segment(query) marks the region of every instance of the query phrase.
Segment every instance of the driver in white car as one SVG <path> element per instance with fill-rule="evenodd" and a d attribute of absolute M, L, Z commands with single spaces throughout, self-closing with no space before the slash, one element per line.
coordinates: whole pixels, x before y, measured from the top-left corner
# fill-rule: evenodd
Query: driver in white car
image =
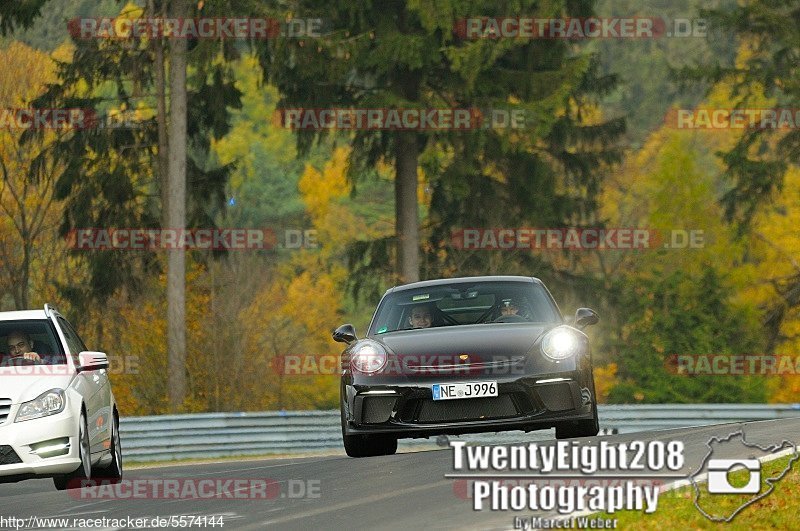
<path fill-rule="evenodd" d="M 37 352 L 33 351 L 33 341 L 29 335 L 21 331 L 17 330 L 10 333 L 7 337 L 8 352 L 10 360 L 23 359 L 38 363 L 42 363 L 42 358 Z"/>

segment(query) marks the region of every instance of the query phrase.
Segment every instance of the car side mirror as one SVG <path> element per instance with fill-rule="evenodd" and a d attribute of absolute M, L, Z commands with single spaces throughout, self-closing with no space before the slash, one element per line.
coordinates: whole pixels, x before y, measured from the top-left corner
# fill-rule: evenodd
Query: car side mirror
<path fill-rule="evenodd" d="M 108 369 L 109 365 L 108 358 L 106 354 L 102 352 L 92 351 L 81 351 L 78 356 L 80 365 L 78 368 L 78 372 L 99 370 L 104 369 Z"/>
<path fill-rule="evenodd" d="M 357 339 L 355 329 L 352 324 L 344 324 L 337 328 L 333 333 L 333 337 L 334 341 L 338 342 L 347 343 L 349 344 Z"/>
<path fill-rule="evenodd" d="M 579 308 L 576 312 L 574 320 L 574 324 L 577 328 L 582 329 L 588 326 L 593 325 L 599 322 L 599 317 L 597 313 L 593 310 L 588 308 Z"/>

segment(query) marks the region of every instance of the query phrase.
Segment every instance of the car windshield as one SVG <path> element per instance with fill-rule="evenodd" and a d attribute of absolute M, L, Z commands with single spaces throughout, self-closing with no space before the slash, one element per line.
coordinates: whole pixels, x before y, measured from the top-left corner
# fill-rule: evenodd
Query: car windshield
<path fill-rule="evenodd" d="M 0 366 L 17 365 L 27 363 L 33 363 L 51 365 L 62 365 L 67 363 L 65 355 L 58 342 L 52 326 L 48 320 L 25 320 L 23 321 L 0 321 Z M 35 352 L 39 359 L 35 361 L 25 359 L 25 354 Z M 26 356 L 31 359 L 37 356 Z"/>
<path fill-rule="evenodd" d="M 540 284 L 520 281 L 483 281 L 485 282 L 444 284 L 429 287 L 403 290 L 391 293 L 383 299 L 373 320 L 370 334 L 382 334 L 402 330 L 490 323 L 504 323 L 523 322 L 552 323 L 561 321 L 560 315 L 550 296 Z"/>

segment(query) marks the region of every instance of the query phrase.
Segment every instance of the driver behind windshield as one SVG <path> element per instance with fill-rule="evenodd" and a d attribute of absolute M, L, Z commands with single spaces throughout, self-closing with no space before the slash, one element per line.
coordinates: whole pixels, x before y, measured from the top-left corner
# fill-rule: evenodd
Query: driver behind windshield
<path fill-rule="evenodd" d="M 519 300 L 515 298 L 506 298 L 501 300 L 499 307 L 499 315 L 494 322 L 507 322 L 530 321 L 530 313 L 527 306 Z"/>
<path fill-rule="evenodd" d="M 18 330 L 11 332 L 7 337 L 8 356 L 11 361 L 23 359 L 38 363 L 42 363 L 42 359 L 40 355 L 33 350 L 33 341 L 29 334 Z"/>

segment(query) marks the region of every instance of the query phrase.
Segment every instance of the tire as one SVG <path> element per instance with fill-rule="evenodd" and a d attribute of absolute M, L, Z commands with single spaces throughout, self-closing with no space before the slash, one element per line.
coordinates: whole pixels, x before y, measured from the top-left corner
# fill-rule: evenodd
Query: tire
<path fill-rule="evenodd" d="M 340 413 L 343 443 L 347 456 L 357 458 L 370 457 L 395 454 L 397 450 L 398 442 L 397 438 L 389 436 L 377 435 L 348 435 L 346 432 L 346 423 L 344 409 L 344 404 L 340 402 Z"/>
<path fill-rule="evenodd" d="M 116 411 L 113 416 L 111 444 L 111 449 L 112 461 L 106 466 L 98 468 L 94 471 L 94 478 L 106 484 L 116 484 L 121 481 L 123 474 L 122 456 L 121 443 L 119 435 L 119 421 Z"/>
<path fill-rule="evenodd" d="M 574 421 L 566 422 L 556 426 L 556 439 L 566 439 L 580 437 L 591 437 L 596 436 L 599 432 L 599 423 L 597 409 L 595 405 L 593 413 L 593 418 L 588 420 Z"/>
<path fill-rule="evenodd" d="M 56 490 L 64 490 L 80 488 L 83 480 L 91 479 L 92 475 L 91 454 L 89 439 L 88 425 L 85 412 L 82 411 L 79 424 L 78 449 L 81 463 L 75 471 L 69 474 L 60 475 L 53 478 L 54 483 Z"/>

